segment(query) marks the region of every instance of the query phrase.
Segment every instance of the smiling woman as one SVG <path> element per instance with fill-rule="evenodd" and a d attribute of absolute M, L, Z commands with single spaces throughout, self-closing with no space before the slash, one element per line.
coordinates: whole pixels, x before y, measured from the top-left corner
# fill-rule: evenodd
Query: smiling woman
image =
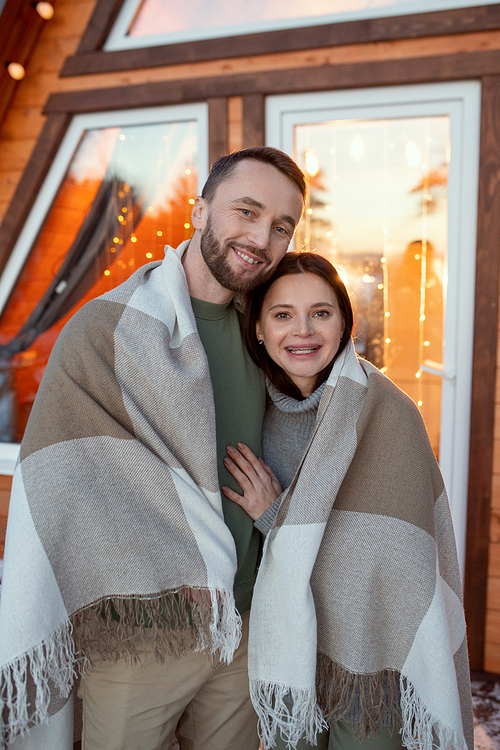
<path fill-rule="evenodd" d="M 336 358 L 343 350 L 349 341 L 353 326 L 353 313 L 349 296 L 342 280 L 331 263 L 318 254 L 292 252 L 284 257 L 271 281 L 265 283 L 253 291 L 245 319 L 245 333 L 247 346 L 255 362 L 263 369 L 270 381 L 284 393 L 299 400 L 304 399 L 326 379 Z"/>
<path fill-rule="evenodd" d="M 254 290 L 246 315 L 246 335 L 253 358 L 266 373 L 268 395 L 262 433 L 262 459 L 241 442 L 228 448 L 224 465 L 241 486 L 241 495 L 224 485 L 223 492 L 249 514 L 266 539 L 253 598 L 249 642 L 249 672 L 252 700 L 259 716 L 264 747 L 330 750 L 424 750 L 432 739 L 441 750 L 472 750 L 472 717 L 460 579 L 449 506 L 442 479 L 418 407 L 373 365 L 356 356 L 351 336 L 352 313 L 346 289 L 332 265 L 316 253 L 287 253 L 263 289 Z"/>
<path fill-rule="evenodd" d="M 338 350 L 344 327 L 344 323 L 334 291 L 323 279 L 311 273 L 300 275 L 282 277 L 272 284 L 265 297 L 260 318 L 256 326 L 257 337 L 266 348 L 269 355 L 285 372 L 299 389 L 304 398 L 309 397 L 315 388 L 317 376 L 333 359 Z"/>

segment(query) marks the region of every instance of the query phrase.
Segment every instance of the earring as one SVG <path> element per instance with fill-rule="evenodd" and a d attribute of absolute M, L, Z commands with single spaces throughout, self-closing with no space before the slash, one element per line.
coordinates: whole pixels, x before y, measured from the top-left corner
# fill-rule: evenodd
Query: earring
<path fill-rule="evenodd" d="M 259 345 L 264 345 L 264 341 L 263 339 L 259 339 L 258 342 Z"/>

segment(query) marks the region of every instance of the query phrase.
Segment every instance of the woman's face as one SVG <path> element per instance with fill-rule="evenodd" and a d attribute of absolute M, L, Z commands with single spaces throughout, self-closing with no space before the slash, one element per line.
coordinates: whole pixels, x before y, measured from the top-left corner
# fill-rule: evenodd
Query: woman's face
<path fill-rule="evenodd" d="M 284 276 L 278 279 L 271 285 L 264 298 L 259 320 L 256 326 L 257 339 L 263 340 L 269 356 L 284 370 L 306 398 L 313 392 L 317 374 L 329 364 L 338 350 L 344 327 L 344 323 L 335 293 L 330 285 L 319 276 L 310 272 Z"/>

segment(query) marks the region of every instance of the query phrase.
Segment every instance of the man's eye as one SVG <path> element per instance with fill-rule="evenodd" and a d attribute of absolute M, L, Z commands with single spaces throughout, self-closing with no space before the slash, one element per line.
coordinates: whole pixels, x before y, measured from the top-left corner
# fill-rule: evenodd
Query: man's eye
<path fill-rule="evenodd" d="M 279 226 L 274 228 L 276 229 L 276 231 L 282 235 L 285 236 L 290 236 L 288 231 L 286 228 Z"/>
<path fill-rule="evenodd" d="M 244 216 L 250 217 L 252 215 L 252 211 L 248 209 L 242 208 L 240 210 Z"/>

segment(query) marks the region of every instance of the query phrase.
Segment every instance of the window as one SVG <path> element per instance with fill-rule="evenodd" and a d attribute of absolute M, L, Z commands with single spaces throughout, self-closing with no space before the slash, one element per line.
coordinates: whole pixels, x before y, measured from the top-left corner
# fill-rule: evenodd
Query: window
<path fill-rule="evenodd" d="M 497 0 L 334 0 L 311 0 L 306 4 L 297 0 L 267 0 L 251 3 L 240 0 L 214 0 L 208 7 L 197 0 L 187 0 L 182 4 L 169 0 L 126 0 L 105 46 L 105 50 L 115 50 L 253 33 L 278 29 L 303 27 L 329 23 L 442 10 L 478 5 L 493 4 Z"/>
<path fill-rule="evenodd" d="M 191 218 L 192 205 L 207 172 L 207 105 L 187 106 L 84 115 L 74 118 L 5 270 L 0 285 L 0 353 L 3 389 L 0 398 L 0 441 L 5 449 L 0 468 L 5 474 L 17 449 L 11 445 L 20 441 L 53 344 L 65 322 L 84 303 L 118 285 L 140 266 L 163 257 L 165 244 L 175 246 L 192 235 Z"/>
<path fill-rule="evenodd" d="M 309 202 L 295 238 L 297 246 L 318 250 L 341 268 L 354 303 L 357 351 L 387 373 L 413 399 L 421 411 L 448 488 L 455 524 L 460 561 L 464 567 L 471 379 L 480 104 L 480 83 L 472 81 L 269 97 L 265 125 L 268 143 L 290 152 L 310 176 Z"/>

